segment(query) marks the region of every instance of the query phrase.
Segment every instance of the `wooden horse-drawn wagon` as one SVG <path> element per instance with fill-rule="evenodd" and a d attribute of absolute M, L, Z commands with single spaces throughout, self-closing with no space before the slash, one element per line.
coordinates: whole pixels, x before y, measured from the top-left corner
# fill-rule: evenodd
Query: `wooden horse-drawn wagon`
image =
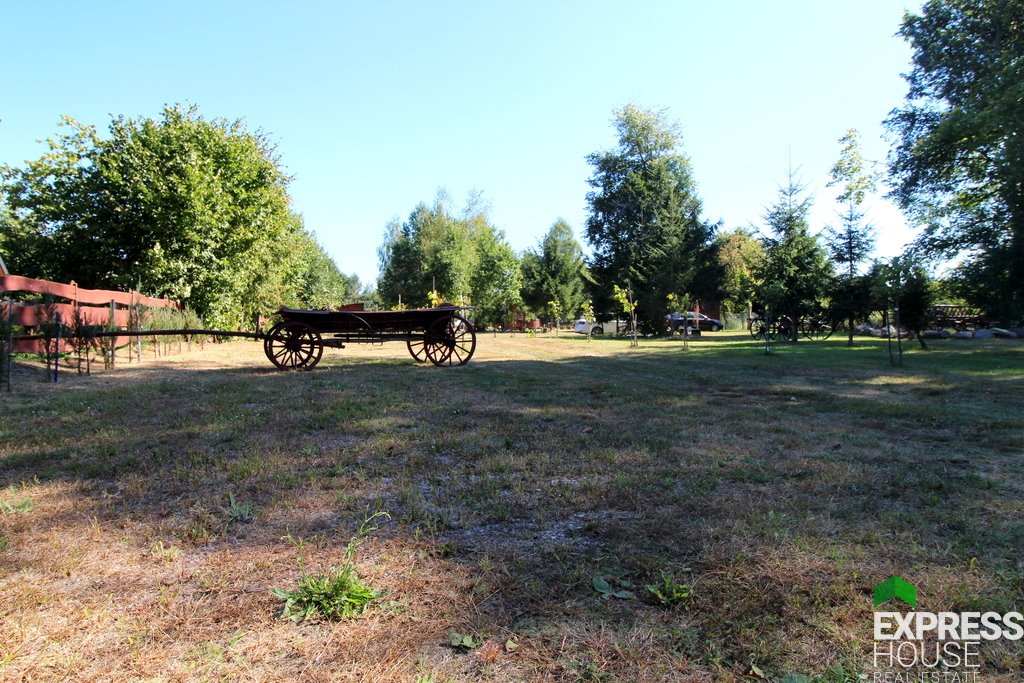
<path fill-rule="evenodd" d="M 347 344 L 362 343 L 405 342 L 412 357 L 419 362 L 429 361 L 437 366 L 463 365 L 470 360 L 476 348 L 476 335 L 473 325 L 459 313 L 464 310 L 450 304 L 441 307 L 392 311 L 338 310 L 306 310 L 282 308 L 280 314 L 282 320 L 263 334 L 264 351 L 269 360 L 278 368 L 309 370 L 319 362 L 325 347 L 342 348 Z"/>

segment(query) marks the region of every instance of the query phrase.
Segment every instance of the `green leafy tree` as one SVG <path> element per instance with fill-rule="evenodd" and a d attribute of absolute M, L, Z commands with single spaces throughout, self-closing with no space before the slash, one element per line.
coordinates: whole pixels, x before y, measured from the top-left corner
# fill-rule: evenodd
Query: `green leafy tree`
<path fill-rule="evenodd" d="M 9 166 L 0 167 L 4 183 L 3 192 L 8 209 L 7 215 L 0 216 L 0 240 L 9 256 L 6 263 L 12 272 L 48 279 L 59 279 L 73 267 L 75 273 L 83 273 L 93 265 L 91 259 L 75 268 L 75 264 L 89 255 L 76 239 L 77 235 L 89 229 L 81 226 L 95 223 L 93 201 L 98 192 L 93 156 L 100 141 L 94 127 L 83 125 L 68 117 L 63 117 L 61 127 L 67 131 L 47 141 L 48 152 L 20 169 Z M 80 276 L 76 278 L 83 285 L 101 280 Z M 94 243 L 103 245 L 98 235 Z"/>
<path fill-rule="evenodd" d="M 579 312 L 579 316 L 584 320 L 590 322 L 595 322 L 595 315 L 591 301 L 588 298 L 582 305 Z"/>
<path fill-rule="evenodd" d="M 474 306 L 473 316 L 477 321 L 493 325 L 504 325 L 509 321 L 511 312 L 521 307 L 522 303 L 521 293 L 523 282 L 520 262 L 511 246 L 506 242 L 504 234 L 482 219 L 477 225 L 474 240 L 476 255 L 476 266 L 470 278 L 471 300 Z"/>
<path fill-rule="evenodd" d="M 937 291 L 936 285 L 922 264 L 912 256 L 896 257 L 889 262 L 876 264 L 871 274 L 874 279 L 876 304 L 886 312 L 893 311 L 892 323 L 901 331 L 906 330 L 917 338 L 922 348 L 927 348 L 922 334 L 929 326 Z"/>
<path fill-rule="evenodd" d="M 864 201 L 877 189 L 877 175 L 862 156 L 858 131 L 851 129 L 838 141 L 843 145 L 839 158 L 830 171 L 829 186 L 838 186 L 842 189 L 836 200 L 844 207 L 840 215 L 841 224 L 839 228 L 826 227 L 826 233 L 829 238 L 829 255 L 838 268 L 838 273 L 831 296 L 830 310 L 834 321 L 846 320 L 848 336 L 848 346 L 853 346 L 853 330 L 857 320 L 864 316 L 866 308 L 870 306 L 869 288 L 864 286 L 864 281 L 858 279 L 858 268 L 870 255 L 874 248 L 874 228 L 865 222 Z"/>
<path fill-rule="evenodd" d="M 582 249 L 571 228 L 564 220 L 559 219 L 551 227 L 540 243 L 538 250 L 528 250 L 522 257 L 523 285 L 523 300 L 535 312 L 542 311 L 550 300 L 558 301 L 561 311 L 567 315 L 574 315 L 578 313 L 587 299 L 586 289 L 588 274 Z"/>
<path fill-rule="evenodd" d="M 902 286 L 899 298 L 899 308 L 900 324 L 916 336 L 922 348 L 926 348 L 923 333 L 928 327 L 931 322 L 932 311 L 936 300 L 936 289 L 933 281 L 927 271 L 920 263 L 910 262 L 904 266 L 905 272 L 902 278 Z"/>
<path fill-rule="evenodd" d="M 359 299 L 364 299 L 366 293 L 362 290 L 358 277 L 342 273 L 314 236 L 302 230 L 296 237 L 296 246 L 297 252 L 294 257 L 295 267 L 290 275 L 295 280 L 287 285 L 289 290 L 294 292 L 295 305 L 303 308 L 318 309 L 327 309 Z"/>
<path fill-rule="evenodd" d="M 468 303 L 472 293 L 471 278 L 476 265 L 474 235 L 472 229 L 466 222 L 457 220 L 443 212 L 433 215 L 424 225 L 419 234 L 420 240 L 419 244 L 424 262 L 424 273 L 430 277 L 434 289 L 440 292 L 447 302 Z"/>
<path fill-rule="evenodd" d="M 0 226 L 5 241 L 19 239 L 18 269 L 29 274 L 59 280 L 76 280 L 81 286 L 126 289 L 139 286 L 149 294 L 166 295 L 187 304 L 215 327 L 234 328 L 275 307 L 299 298 L 294 286 L 305 263 L 303 243 L 311 238 L 289 207 L 288 178 L 280 168 L 274 149 L 263 134 L 248 131 L 240 121 L 204 120 L 196 108 L 166 107 L 158 118 L 114 118 L 104 138 L 93 128 L 65 118 L 63 131 L 49 143 L 48 152 L 22 169 L 4 168 L 5 190 L 13 215 Z"/>
<path fill-rule="evenodd" d="M 694 303 L 690 294 L 681 294 L 671 293 L 666 296 L 667 307 L 670 314 L 679 314 L 683 315 L 683 324 L 678 328 L 682 337 L 684 344 L 683 349 L 689 351 L 688 343 L 691 332 L 691 323 L 687 316 L 692 309 Z M 697 331 L 699 335 L 699 322 L 695 322 Z M 670 334 L 672 334 L 673 325 L 669 325 Z"/>
<path fill-rule="evenodd" d="M 562 316 L 561 304 L 557 300 L 553 300 L 548 302 L 547 310 L 550 323 L 556 334 L 557 335 Z"/>
<path fill-rule="evenodd" d="M 906 13 L 899 33 L 913 48 L 913 67 L 905 77 L 910 86 L 903 106 L 892 113 L 886 123 L 898 141 L 890 155 L 890 172 L 896 185 L 893 194 L 903 208 L 926 228 L 915 246 L 926 255 L 948 257 L 960 256 L 964 263 L 958 278 L 971 284 L 963 292 L 995 315 L 1019 320 L 1024 312 L 1024 106 L 1024 79 L 1020 76 L 1024 67 L 1024 4 L 1019 0 L 927 0 L 920 14 Z"/>
<path fill-rule="evenodd" d="M 19 219 L 10 208 L 5 197 L 5 186 L 0 182 L 0 256 L 9 272 L 17 274 L 29 273 L 42 275 L 44 266 L 36 259 L 47 256 L 47 251 L 35 243 L 40 237 Z M 5 170 L 0 167 L 0 174 Z"/>
<path fill-rule="evenodd" d="M 808 218 L 811 200 L 803 195 L 803 190 L 791 173 L 787 185 L 780 188 L 777 202 L 770 207 L 764 218 L 772 234 L 765 238 L 765 258 L 757 272 L 760 300 L 770 307 L 773 315 L 788 317 L 792 323 L 787 328 L 791 341 L 798 340 L 797 323 L 802 317 L 818 315 L 832 279 L 832 268 L 823 248 L 809 230 Z"/>
<path fill-rule="evenodd" d="M 732 231 L 717 234 L 717 258 L 721 273 L 721 297 L 723 305 L 730 311 L 748 310 L 751 306 L 757 290 L 756 271 L 763 260 L 765 253 L 763 244 L 755 238 L 751 231 L 740 228 Z"/>
<path fill-rule="evenodd" d="M 458 303 L 468 301 L 471 294 L 470 280 L 475 263 L 475 253 L 472 242 L 473 232 L 469 222 L 458 219 L 450 212 L 446 195 L 440 194 L 432 207 L 422 203 L 415 208 L 406 222 L 400 226 L 393 222 L 386 229 L 384 243 L 378 251 L 381 273 L 378 282 L 378 291 L 383 301 L 396 304 L 400 296 L 404 304 L 412 306 L 426 306 L 429 292 L 437 290 L 445 300 Z"/>
<path fill-rule="evenodd" d="M 615 300 L 625 313 L 629 316 L 630 324 L 631 346 L 638 346 L 637 333 L 637 311 L 638 303 L 633 296 L 630 288 L 624 289 L 615 283 L 612 290 L 612 294 Z"/>
<path fill-rule="evenodd" d="M 424 271 L 424 266 L 418 246 L 417 224 L 414 219 L 420 209 L 419 206 L 406 223 L 391 220 L 386 227 L 384 240 L 378 251 L 380 273 L 377 284 L 377 291 L 382 301 L 388 306 L 401 304 L 407 307 L 411 301 L 416 303 L 425 298 L 431 287 Z"/>
<path fill-rule="evenodd" d="M 543 311 L 546 302 L 552 298 L 546 294 L 544 287 L 547 276 L 541 254 L 534 250 L 526 249 L 520 259 L 520 267 L 523 279 L 523 288 L 521 295 L 524 305 L 528 310 L 529 314 L 536 315 Z"/>
<path fill-rule="evenodd" d="M 714 277 L 699 277 L 702 269 L 714 267 L 715 262 L 712 238 L 716 227 L 701 219 L 702 204 L 697 194 L 689 159 L 679 151 L 681 138 L 677 124 L 668 121 L 664 114 L 628 105 L 615 112 L 614 125 L 619 138 L 616 149 L 591 154 L 586 158 L 593 170 L 589 183 L 592 189 L 587 196 L 589 215 L 586 222 L 586 239 L 593 249 L 591 270 L 598 285 L 595 292 L 599 307 L 605 307 L 612 299 L 610 286 L 615 282 L 630 281 L 638 303 L 638 315 L 646 328 L 661 331 L 665 313 L 665 295 L 671 292 L 690 291 L 699 297 L 713 294 L 718 287 Z"/>
<path fill-rule="evenodd" d="M 400 298 L 404 306 L 430 305 L 435 298 L 454 303 L 475 305 L 474 315 L 478 321 L 493 324 L 503 323 L 507 314 L 521 304 L 522 277 L 519 260 L 505 239 L 504 233 L 491 224 L 477 197 L 472 197 L 461 217 L 455 216 L 450 209 L 447 196 L 440 192 L 432 207 L 420 203 L 405 223 L 390 222 L 386 229 L 384 241 L 378 251 L 381 267 L 376 291 L 386 307 L 396 306 Z"/>

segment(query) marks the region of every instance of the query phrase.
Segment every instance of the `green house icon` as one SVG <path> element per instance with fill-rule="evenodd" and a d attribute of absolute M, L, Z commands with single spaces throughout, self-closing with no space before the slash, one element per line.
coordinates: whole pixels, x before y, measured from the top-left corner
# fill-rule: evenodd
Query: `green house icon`
<path fill-rule="evenodd" d="M 882 604 L 892 599 L 898 599 L 910 606 L 916 608 L 917 604 L 917 591 L 914 585 L 898 576 L 893 576 L 888 579 L 878 584 L 874 589 L 874 605 L 876 608 Z"/>

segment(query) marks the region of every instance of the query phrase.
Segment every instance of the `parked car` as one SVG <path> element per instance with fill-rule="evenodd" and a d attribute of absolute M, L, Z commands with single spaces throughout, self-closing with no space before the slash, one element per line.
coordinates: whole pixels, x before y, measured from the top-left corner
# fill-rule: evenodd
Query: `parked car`
<path fill-rule="evenodd" d="M 580 334 L 591 335 L 613 334 L 615 335 L 626 334 L 630 329 L 629 320 L 616 318 L 604 322 L 588 321 L 584 318 L 579 318 L 574 325 L 573 331 Z"/>
<path fill-rule="evenodd" d="M 720 320 L 711 318 L 701 313 L 688 312 L 684 314 L 680 313 L 672 313 L 666 317 L 667 327 L 668 331 L 682 333 L 688 322 L 689 330 L 710 331 L 719 331 L 723 329 L 724 325 Z"/>

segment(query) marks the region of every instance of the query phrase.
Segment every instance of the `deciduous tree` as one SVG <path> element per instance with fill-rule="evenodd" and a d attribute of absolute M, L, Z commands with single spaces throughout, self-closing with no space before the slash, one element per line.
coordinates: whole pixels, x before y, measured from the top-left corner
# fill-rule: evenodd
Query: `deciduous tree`
<path fill-rule="evenodd" d="M 81 286 L 126 289 L 140 285 L 145 292 L 177 299 L 205 317 L 210 325 L 231 330 L 280 305 L 302 300 L 296 287 L 302 269 L 313 265 L 309 257 L 311 237 L 289 206 L 288 181 L 266 136 L 248 131 L 240 121 L 205 120 L 195 108 L 166 107 L 159 118 L 114 118 L 104 138 L 94 128 L 66 118 L 62 132 L 49 143 L 49 152 L 21 169 L 3 168 L 11 214 L 0 227 L 5 243 L 18 239 L 17 264 L 21 273 L 59 280 L 76 280 Z"/>
<path fill-rule="evenodd" d="M 479 220 L 474 238 L 476 254 L 476 266 L 470 280 L 474 320 L 492 325 L 505 325 L 510 319 L 510 314 L 522 305 L 521 293 L 523 285 L 523 278 L 518 257 L 505 239 L 504 234 L 484 220 Z"/>
<path fill-rule="evenodd" d="M 475 254 L 470 223 L 452 216 L 446 195 L 440 194 L 432 206 L 422 203 L 414 209 L 404 224 L 390 223 L 386 229 L 385 240 L 378 252 L 380 259 L 380 275 L 377 288 L 384 303 L 396 304 L 400 296 L 404 304 L 412 306 L 428 305 L 428 292 L 437 291 L 444 300 L 458 303 L 468 301 L 471 294 L 470 280 L 475 263 Z"/>
<path fill-rule="evenodd" d="M 975 282 L 967 292 L 994 315 L 1019 319 L 1024 313 L 1024 106 L 1024 20 L 1024 3 L 1020 0 L 927 0 L 919 14 L 906 13 L 900 32 L 913 48 L 913 67 L 905 77 L 910 86 L 903 106 L 893 111 L 886 123 L 897 139 L 888 163 L 896 186 L 893 195 L 925 229 L 916 247 L 931 256 L 962 257 L 965 265 L 960 274 Z"/>
<path fill-rule="evenodd" d="M 717 259 L 722 272 L 721 287 L 723 305 L 732 311 L 747 310 L 753 302 L 756 292 L 756 272 L 764 258 L 764 245 L 748 230 L 740 228 L 732 231 L 717 234 Z"/>
<path fill-rule="evenodd" d="M 504 323 L 506 314 L 519 305 L 522 282 L 519 260 L 506 241 L 503 233 L 490 223 L 482 203 L 477 195 L 473 195 L 461 217 L 455 216 L 449 208 L 447 196 L 440 192 L 433 205 L 419 204 L 405 223 L 392 222 L 386 228 L 384 241 L 378 251 L 380 262 L 378 293 L 384 306 L 396 306 L 400 298 L 404 306 L 430 306 L 432 293 L 441 300 L 461 304 L 471 304 L 475 307 L 474 318 L 492 324 Z"/>

